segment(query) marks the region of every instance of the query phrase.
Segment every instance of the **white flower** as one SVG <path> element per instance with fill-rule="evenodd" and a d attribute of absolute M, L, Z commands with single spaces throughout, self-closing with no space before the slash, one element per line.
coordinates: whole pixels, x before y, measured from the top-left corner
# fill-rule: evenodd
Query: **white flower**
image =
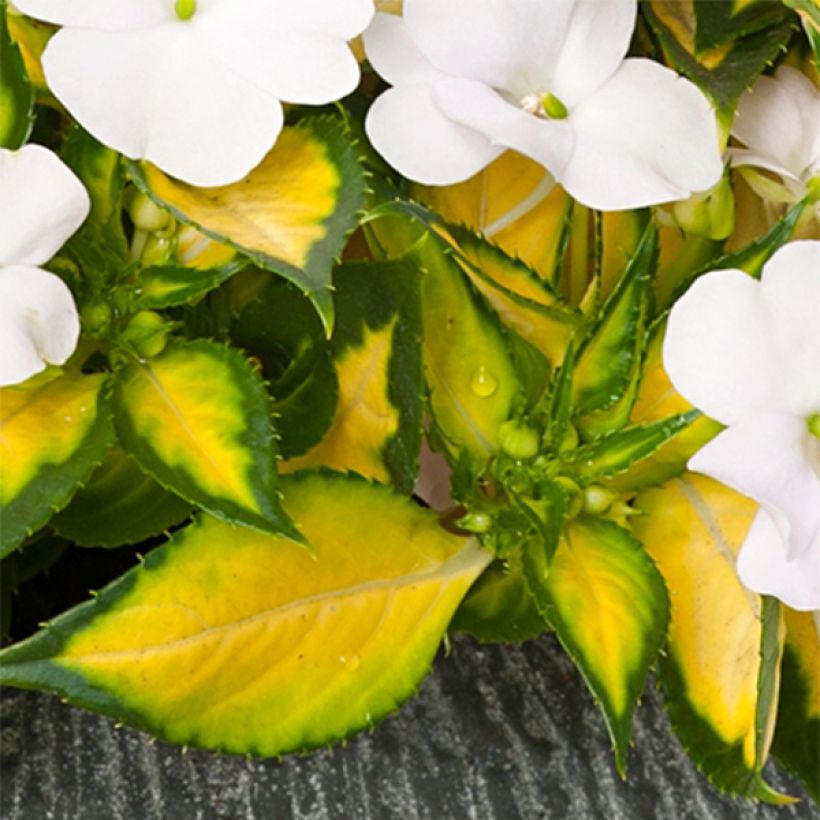
<path fill-rule="evenodd" d="M 46 363 L 61 364 L 74 352 L 79 334 L 80 322 L 71 292 L 59 277 L 38 267 L 49 260 L 86 218 L 90 208 L 89 196 L 77 178 L 52 152 L 38 145 L 28 145 L 16 151 L 0 148 L 0 329 L 0 387 L 16 384 L 45 369 Z"/>
<path fill-rule="evenodd" d="M 148 159 L 170 174 L 197 186 L 214 186 L 238 181 L 256 166 L 274 144 L 283 124 L 282 102 L 323 105 L 354 91 L 359 79 L 359 67 L 346 42 L 364 30 L 375 11 L 371 0 L 116 0 L 15 0 L 16 7 L 27 14 L 65 27 L 50 40 L 42 59 L 48 87 L 72 115 L 99 140 L 129 157 Z"/>
<path fill-rule="evenodd" d="M 689 468 L 708 475 L 757 501 L 761 506 L 739 554 L 737 568 L 742 582 L 752 590 L 778 597 L 796 610 L 820 610 L 820 242 L 816 241 L 792 242 L 779 250 L 765 266 L 760 282 L 737 270 L 716 271 L 699 278 L 671 310 L 664 347 L 664 363 L 673 385 L 693 404 L 728 427 L 690 459 Z"/>
<path fill-rule="evenodd" d="M 378 13 L 365 35 L 365 49 L 374 68 L 394 87 L 376 99 L 367 116 L 366 131 L 376 149 L 403 175 L 427 185 L 449 185 L 468 179 L 510 147 L 538 162 L 581 203 L 602 210 L 625 209 L 681 199 L 714 185 L 723 173 L 715 115 L 703 94 L 692 84 L 661 65 L 645 59 L 624 59 L 637 17 L 635 0 L 405 0 L 403 18 Z"/>
<path fill-rule="evenodd" d="M 732 128 L 732 134 L 747 148 L 730 148 L 729 153 L 734 167 L 750 166 L 772 172 L 781 178 L 782 185 L 774 185 L 761 175 L 748 175 L 749 182 L 762 197 L 779 201 L 794 202 L 806 195 L 808 181 L 820 175 L 820 92 L 806 76 L 789 66 L 781 66 L 773 77 L 761 76 L 750 91 L 741 97 Z"/>

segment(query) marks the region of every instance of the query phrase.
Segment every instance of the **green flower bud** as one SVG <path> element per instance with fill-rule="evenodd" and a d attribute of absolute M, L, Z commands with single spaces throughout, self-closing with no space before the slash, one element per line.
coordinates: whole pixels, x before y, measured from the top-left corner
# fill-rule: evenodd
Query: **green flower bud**
<path fill-rule="evenodd" d="M 152 358 L 160 354 L 166 345 L 170 326 L 160 314 L 149 310 L 142 310 L 132 317 L 121 336 L 121 341 L 143 358 Z"/>
<path fill-rule="evenodd" d="M 82 326 L 85 332 L 92 336 L 98 336 L 103 335 L 110 325 L 113 311 L 110 305 L 106 302 L 100 299 L 94 299 L 82 307 L 80 313 Z"/>
<path fill-rule="evenodd" d="M 147 195 L 141 192 L 136 192 L 132 198 L 128 210 L 132 221 L 137 229 L 153 233 L 164 228 L 171 219 L 171 215 L 165 210 L 156 205 Z"/>
<path fill-rule="evenodd" d="M 492 520 L 490 516 L 482 512 L 471 512 L 459 519 L 455 524 L 461 529 L 478 534 L 482 534 L 488 532 L 492 525 Z"/>
<path fill-rule="evenodd" d="M 533 428 L 514 420 L 509 420 L 503 424 L 499 430 L 499 442 L 503 451 L 515 459 L 530 459 L 539 452 L 540 444 L 540 438 L 538 432 Z"/>
<path fill-rule="evenodd" d="M 714 240 L 726 239 L 733 232 L 735 217 L 734 196 L 729 177 L 725 174 L 718 184 L 708 191 L 694 195 L 687 199 L 675 203 L 672 207 L 676 221 L 687 233 L 699 235 Z"/>
<path fill-rule="evenodd" d="M 578 433 L 574 426 L 568 425 L 567 429 L 564 434 L 561 442 L 559 446 L 559 452 L 566 452 L 577 448 L 579 441 Z"/>
<path fill-rule="evenodd" d="M 140 259 L 141 264 L 146 267 L 156 265 L 161 265 L 169 262 L 171 258 L 173 249 L 173 243 L 169 238 L 154 234 L 149 237 L 143 249 Z"/>
<path fill-rule="evenodd" d="M 617 497 L 616 493 L 600 485 L 590 485 L 584 489 L 583 507 L 584 511 L 593 514 L 603 514 L 608 510 Z"/>

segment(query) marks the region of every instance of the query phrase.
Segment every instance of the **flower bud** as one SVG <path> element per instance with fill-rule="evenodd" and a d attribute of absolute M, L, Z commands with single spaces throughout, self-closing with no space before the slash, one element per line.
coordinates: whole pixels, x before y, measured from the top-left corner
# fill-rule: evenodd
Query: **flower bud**
<path fill-rule="evenodd" d="M 142 310 L 132 317 L 122 334 L 121 340 L 142 358 L 153 358 L 161 353 L 167 342 L 167 337 L 170 327 L 163 317 L 158 313 L 148 310 Z"/>
<path fill-rule="evenodd" d="M 734 229 L 735 208 L 733 191 L 728 176 L 724 175 L 718 184 L 708 191 L 696 194 L 687 199 L 674 203 L 673 210 L 676 221 L 687 233 L 699 235 L 714 240 L 726 239 Z"/>
<path fill-rule="evenodd" d="M 130 217 L 136 228 L 152 233 L 163 229 L 171 219 L 170 213 L 156 205 L 145 193 L 137 192 L 133 195 L 128 209 Z"/>
<path fill-rule="evenodd" d="M 529 459 L 538 453 L 540 446 L 540 437 L 536 430 L 523 423 L 513 420 L 509 420 L 503 424 L 499 430 L 499 442 L 503 451 L 515 459 Z"/>

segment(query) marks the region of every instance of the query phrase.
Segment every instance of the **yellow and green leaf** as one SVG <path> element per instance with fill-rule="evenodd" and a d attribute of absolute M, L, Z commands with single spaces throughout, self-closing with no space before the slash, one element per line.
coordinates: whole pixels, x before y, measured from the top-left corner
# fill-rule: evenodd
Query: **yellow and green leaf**
<path fill-rule="evenodd" d="M 657 252 L 657 233 L 650 223 L 643 236 L 619 283 L 603 307 L 598 322 L 580 348 L 573 377 L 573 402 L 577 422 L 582 432 L 588 432 L 590 437 L 621 426 L 627 418 L 645 339 L 645 326 L 647 310 L 648 286 L 656 262 Z M 628 403 L 624 408 L 622 399 Z"/>
<path fill-rule="evenodd" d="M 136 183 L 180 220 L 194 226 L 213 239 L 237 249 L 261 266 L 285 277 L 311 297 L 329 333 L 333 323 L 333 305 L 331 295 L 331 271 L 334 261 L 340 254 L 347 236 L 356 226 L 358 213 L 364 202 L 364 175 L 351 138 L 342 122 L 333 117 L 323 116 L 305 119 L 284 129 L 271 152 L 248 176 L 235 184 L 213 188 L 197 188 L 173 179 L 150 164 L 133 165 L 132 170 Z"/>
<path fill-rule="evenodd" d="M 128 544 L 136 544 L 162 533 L 172 526 L 181 523 L 191 512 L 191 505 L 163 488 L 147 475 L 117 446 L 108 451 L 102 463 L 85 486 L 76 493 L 67 508 L 52 518 L 50 524 L 60 535 L 81 546 L 93 546 L 116 547 Z"/>
<path fill-rule="evenodd" d="M 23 385 L 3 388 L 0 393 L 0 555 L 4 556 L 20 545 L 24 539 L 45 524 L 54 512 L 64 507 L 81 484 L 89 478 L 113 440 L 113 432 L 105 375 L 87 375 L 73 370 L 52 379 L 48 374 Z"/>
<path fill-rule="evenodd" d="M 634 505 L 643 514 L 632 518 L 632 529 L 655 561 L 669 589 L 671 605 L 668 651 L 660 658 L 659 668 L 672 724 L 695 764 L 720 788 L 739 795 L 777 802 L 788 800 L 763 781 L 762 772 L 767 756 L 776 705 L 779 617 L 765 608 L 761 597 L 743 587 L 735 572 L 735 559 L 757 509 L 753 502 L 708 478 L 689 473 L 658 488 L 646 490 L 637 497 Z"/>
<path fill-rule="evenodd" d="M 451 631 L 470 634 L 482 642 L 519 643 L 538 636 L 547 630 L 547 626 L 526 586 L 522 574 L 520 554 L 516 551 L 506 560 L 497 559 L 485 570 L 473 586 L 457 610 L 450 626 Z"/>
<path fill-rule="evenodd" d="M 338 397 L 332 422 L 325 436 L 309 452 L 283 463 L 286 472 L 317 466 L 352 471 L 384 483 L 392 482 L 400 491 L 410 493 L 415 482 L 422 423 L 422 385 L 421 318 L 418 271 L 408 261 L 387 263 L 353 263 L 338 267 L 334 275 L 337 323 L 331 340 L 332 362 L 338 386 Z"/>
<path fill-rule="evenodd" d="M 315 547 L 314 556 L 287 540 L 228 525 L 207 516 L 184 530 L 93 600 L 59 617 L 34 637 L 0 653 L 0 683 L 51 690 L 74 702 L 153 732 L 172 742 L 237 753 L 274 755 L 321 746 L 373 725 L 413 694 L 430 665 L 456 606 L 491 558 L 473 539 L 463 539 L 440 528 L 435 516 L 385 488 L 359 479 L 326 473 L 304 473 L 284 481 L 286 510 Z"/>
<path fill-rule="evenodd" d="M 270 400 L 263 381 L 239 351 L 204 339 L 191 342 L 171 344 L 159 357 L 149 360 L 133 360 L 119 368 L 116 374 L 114 394 L 115 419 L 122 444 L 143 470 L 178 495 L 227 521 L 253 527 L 269 533 L 299 537 L 281 508 L 278 496 L 274 432 L 272 427 Z"/>
<path fill-rule="evenodd" d="M 472 292 L 460 268 L 435 236 L 429 234 L 414 247 L 415 256 L 423 267 L 422 302 L 424 321 L 424 369 L 433 421 L 452 459 L 467 458 L 475 469 L 480 469 L 498 447 L 498 430 L 510 415 L 521 389 L 513 360 L 498 321 L 482 301 Z"/>
<path fill-rule="evenodd" d="M 624 472 L 611 479 L 607 484 L 619 491 L 627 491 L 661 484 L 684 471 L 688 459 L 721 430 L 723 425 L 705 416 L 696 414 L 692 406 L 676 391 L 668 377 L 662 363 L 662 344 L 665 325 L 657 326 L 646 351 L 640 385 L 630 418 L 632 424 L 647 425 L 681 415 L 694 416 L 689 424 L 683 427 L 646 459 L 637 462 Z"/>
<path fill-rule="evenodd" d="M 413 193 L 423 202 L 429 205 L 449 223 L 466 226 L 503 250 L 508 256 L 522 260 L 525 265 L 535 270 L 545 282 L 553 282 L 556 268 L 560 263 L 572 201 L 563 189 L 556 185 L 540 165 L 518 153 L 510 151 L 504 154 L 485 169 L 465 182 L 450 186 L 434 187 L 414 186 Z"/>
<path fill-rule="evenodd" d="M 638 541 L 626 530 L 612 522 L 597 517 L 579 516 L 567 525 L 551 562 L 533 561 L 529 570 L 525 554 L 525 579 L 541 612 L 581 671 L 596 699 L 600 702 L 615 748 L 616 764 L 620 773 L 624 775 L 631 728 L 631 718 L 643 690 L 648 672 L 664 640 L 668 621 L 669 602 L 662 578 Z"/>
<path fill-rule="evenodd" d="M 784 607 L 784 619 L 786 627 L 786 638 L 783 657 L 780 703 L 772 749 L 773 754 L 791 771 L 799 777 L 815 800 L 820 804 L 820 614 L 809 612 L 798 612 Z"/>
<path fill-rule="evenodd" d="M 25 143 L 33 125 L 33 113 L 34 95 L 20 49 L 10 36 L 7 20 L 8 9 L 5 0 L 0 0 L 0 148 L 17 149 Z"/>
<path fill-rule="evenodd" d="M 641 7 L 662 49 L 667 62 L 678 71 L 686 75 L 711 97 L 721 114 L 727 116 L 731 114 L 741 93 L 751 86 L 756 78 L 784 49 L 794 30 L 794 22 L 786 7 L 776 3 L 752 3 L 742 16 L 727 8 L 727 3 L 710 0 L 685 0 L 678 2 L 652 0 Z"/>

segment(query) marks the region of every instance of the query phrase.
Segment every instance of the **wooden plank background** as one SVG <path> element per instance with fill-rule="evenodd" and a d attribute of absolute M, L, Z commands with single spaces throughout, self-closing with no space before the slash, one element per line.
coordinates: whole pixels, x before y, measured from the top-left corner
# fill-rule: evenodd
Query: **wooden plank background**
<path fill-rule="evenodd" d="M 551 635 L 519 647 L 481 646 L 467 639 L 455 639 L 451 655 L 440 658 L 418 695 L 371 734 L 355 737 L 345 746 L 278 761 L 221 756 L 154 743 L 144 735 L 36 693 L 4 690 L 0 709 L 0 816 L 4 820 L 144 820 L 156 818 L 256 820 L 367 820 L 385 818 L 416 820 L 509 820 L 661 818 L 665 820 L 820 818 L 820 813 L 796 783 L 770 764 L 767 771 L 771 783 L 806 799 L 795 805 L 777 808 L 729 799 L 717 793 L 695 770 L 670 732 L 660 695 L 651 684 L 634 724 L 635 747 L 630 754 L 628 783 L 622 783 L 615 772 L 604 724 L 582 681 Z"/>

